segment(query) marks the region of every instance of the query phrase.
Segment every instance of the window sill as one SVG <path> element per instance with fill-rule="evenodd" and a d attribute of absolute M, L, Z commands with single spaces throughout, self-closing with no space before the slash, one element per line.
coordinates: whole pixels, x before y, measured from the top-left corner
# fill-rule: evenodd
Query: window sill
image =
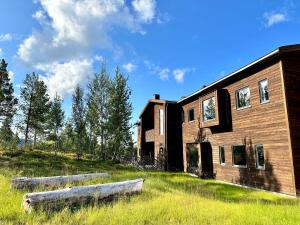
<path fill-rule="evenodd" d="M 245 109 L 253 107 L 251 106 L 250 104 L 249 106 L 238 108 L 237 107 L 237 111 L 238 111 Z"/>
<path fill-rule="evenodd" d="M 265 169 L 265 167 L 256 167 L 257 171 L 258 170 L 264 171 Z"/>
<path fill-rule="evenodd" d="M 270 102 L 270 100 L 262 102 L 260 102 L 261 105 L 266 104 Z"/>
<path fill-rule="evenodd" d="M 197 120 L 191 120 L 193 121 L 188 121 L 189 125 L 191 123 L 193 123 Z"/>
<path fill-rule="evenodd" d="M 220 163 L 221 166 L 225 166 L 227 164 L 223 163 Z"/>
<path fill-rule="evenodd" d="M 233 165 L 233 167 L 238 168 L 247 168 L 247 166 L 237 165 Z"/>
<path fill-rule="evenodd" d="M 215 117 L 214 119 L 204 120 L 203 119 L 203 123 L 214 121 L 217 119 Z"/>

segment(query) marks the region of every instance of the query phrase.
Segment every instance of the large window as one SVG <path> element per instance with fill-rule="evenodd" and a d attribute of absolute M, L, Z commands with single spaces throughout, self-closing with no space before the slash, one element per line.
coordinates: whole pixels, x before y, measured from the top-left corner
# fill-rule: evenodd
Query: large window
<path fill-rule="evenodd" d="M 239 167 L 246 167 L 247 165 L 247 155 L 245 145 L 239 145 L 235 146 L 232 146 L 232 153 L 233 161 L 233 165 Z"/>
<path fill-rule="evenodd" d="M 164 133 L 164 111 L 163 109 L 159 109 L 159 131 L 160 135 L 163 135 Z"/>
<path fill-rule="evenodd" d="M 266 79 L 259 82 L 260 101 L 261 103 L 265 103 L 269 101 L 269 95 L 268 84 L 268 80 Z"/>
<path fill-rule="evenodd" d="M 188 121 L 192 121 L 195 120 L 194 109 L 192 108 L 193 109 L 189 109 L 188 114 L 189 118 L 188 116 Z"/>
<path fill-rule="evenodd" d="M 215 110 L 215 97 L 212 97 L 202 102 L 202 109 L 203 117 L 203 121 L 206 121 L 215 119 L 216 115 Z"/>
<path fill-rule="evenodd" d="M 250 102 L 250 88 L 248 87 L 246 87 L 241 89 L 237 91 L 236 92 L 236 99 L 237 109 L 240 109 L 249 107 L 251 105 Z"/>
<path fill-rule="evenodd" d="M 264 152 L 263 145 L 259 144 L 260 145 L 255 145 L 256 162 L 256 165 L 257 169 L 264 169 L 265 167 L 265 163 Z"/>
<path fill-rule="evenodd" d="M 219 146 L 219 155 L 220 163 L 221 165 L 225 165 L 225 151 L 224 146 Z"/>

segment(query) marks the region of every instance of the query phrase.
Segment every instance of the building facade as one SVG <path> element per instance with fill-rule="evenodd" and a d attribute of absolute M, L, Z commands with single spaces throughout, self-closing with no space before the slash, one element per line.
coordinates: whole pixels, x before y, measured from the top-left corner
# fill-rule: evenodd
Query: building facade
<path fill-rule="evenodd" d="M 213 178 L 227 182 L 254 187 L 296 196 L 300 191 L 300 81 L 300 45 L 281 47 L 244 67 L 184 98 L 172 103 L 176 109 L 173 118 L 165 121 L 167 127 L 170 122 L 174 129 L 179 132 L 174 132 L 173 138 L 169 139 L 169 144 L 173 146 L 173 150 L 166 153 L 171 160 L 171 154 L 183 151 L 177 158 L 181 157 L 182 167 L 184 171 L 197 174 L 203 177 Z M 146 129 L 140 127 L 139 146 L 140 151 L 145 148 L 140 144 Z M 152 119 L 141 116 L 141 123 Z M 168 132 L 164 138 L 168 139 Z"/>

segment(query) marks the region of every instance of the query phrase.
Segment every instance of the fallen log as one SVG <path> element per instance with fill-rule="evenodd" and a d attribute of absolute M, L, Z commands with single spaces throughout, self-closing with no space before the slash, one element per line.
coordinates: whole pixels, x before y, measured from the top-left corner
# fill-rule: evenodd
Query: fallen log
<path fill-rule="evenodd" d="M 75 175 L 63 176 L 43 177 L 35 177 L 31 178 L 27 177 L 23 177 L 13 178 L 11 188 L 18 189 L 27 189 L 32 190 L 36 188 L 46 188 L 44 187 L 51 188 L 58 187 L 66 185 L 68 183 L 74 182 L 85 181 L 100 178 L 107 177 L 111 176 L 107 173 L 92 173 L 90 174 L 83 174 Z"/>
<path fill-rule="evenodd" d="M 29 193 L 24 196 L 23 205 L 25 209 L 28 214 L 33 209 L 41 208 L 45 210 L 51 210 L 60 209 L 63 207 L 71 207 L 75 205 L 81 205 L 89 203 L 93 203 L 97 202 L 102 199 L 106 199 L 113 196 L 138 193 L 142 191 L 144 179 L 138 179 L 134 180 L 130 180 L 121 182 L 93 185 L 85 186 L 80 186 L 72 187 L 64 189 L 52 191 L 42 192 Z"/>

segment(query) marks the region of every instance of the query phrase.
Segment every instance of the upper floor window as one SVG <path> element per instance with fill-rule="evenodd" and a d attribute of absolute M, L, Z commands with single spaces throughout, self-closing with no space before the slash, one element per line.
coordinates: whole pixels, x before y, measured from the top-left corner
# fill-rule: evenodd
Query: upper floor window
<path fill-rule="evenodd" d="M 160 135 L 163 135 L 164 133 L 164 111 L 163 109 L 159 109 L 159 131 Z"/>
<path fill-rule="evenodd" d="M 188 121 L 191 121 L 195 120 L 194 109 L 194 108 L 190 109 L 189 108 L 188 115 Z"/>
<path fill-rule="evenodd" d="M 236 92 L 236 99 L 237 109 L 247 108 L 247 107 L 251 106 L 250 101 L 250 89 L 249 87 L 245 87 L 245 88 L 240 89 L 237 91 Z"/>
<path fill-rule="evenodd" d="M 247 156 L 246 149 L 245 145 L 235 145 L 237 146 L 232 146 L 232 157 L 233 165 L 239 167 L 246 167 L 247 165 Z"/>
<path fill-rule="evenodd" d="M 215 110 L 215 97 L 212 97 L 208 99 L 203 101 L 202 104 L 203 121 L 206 121 L 215 119 L 216 115 Z"/>
<path fill-rule="evenodd" d="M 181 122 L 184 123 L 185 121 L 185 113 L 183 109 L 181 112 Z"/>
<path fill-rule="evenodd" d="M 261 103 L 265 103 L 269 101 L 269 95 L 268 84 L 268 80 L 266 79 L 259 82 L 260 101 Z"/>
<path fill-rule="evenodd" d="M 255 145 L 255 149 L 256 161 L 256 165 L 257 169 L 263 169 L 265 168 L 265 164 L 264 151 L 263 145 L 259 144 L 260 145 Z"/>
<path fill-rule="evenodd" d="M 221 165 L 225 165 L 225 151 L 224 146 L 219 146 L 219 155 L 220 163 Z"/>

